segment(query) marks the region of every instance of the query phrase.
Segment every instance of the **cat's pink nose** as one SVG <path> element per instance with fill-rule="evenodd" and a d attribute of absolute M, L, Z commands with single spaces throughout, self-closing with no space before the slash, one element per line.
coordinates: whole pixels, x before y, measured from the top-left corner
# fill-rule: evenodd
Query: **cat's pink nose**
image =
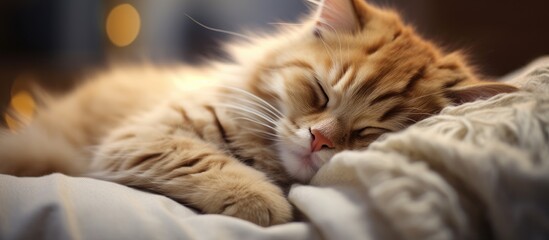
<path fill-rule="evenodd" d="M 316 129 L 312 129 L 311 132 L 312 136 L 311 151 L 314 152 L 319 151 L 324 147 L 328 148 L 332 148 L 334 147 L 334 143 L 333 145 L 332 141 L 322 134 L 322 132 Z"/>

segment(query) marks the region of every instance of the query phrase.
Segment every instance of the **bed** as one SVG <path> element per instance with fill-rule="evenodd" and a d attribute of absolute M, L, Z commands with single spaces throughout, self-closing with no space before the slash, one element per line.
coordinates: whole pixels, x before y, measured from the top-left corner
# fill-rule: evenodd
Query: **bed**
<path fill-rule="evenodd" d="M 520 87 L 521 91 L 454 107 L 447 107 L 439 115 L 428 118 L 399 133 L 385 135 L 364 151 L 349 151 L 338 154 L 315 175 L 310 185 L 293 185 L 289 193 L 289 199 L 302 217 L 300 221 L 264 228 L 232 217 L 200 214 L 163 196 L 137 190 L 110 182 L 55 174 L 34 178 L 25 178 L 0 175 L 0 239 L 491 239 L 549 239 L 549 57 L 537 61 L 504 79 Z"/>

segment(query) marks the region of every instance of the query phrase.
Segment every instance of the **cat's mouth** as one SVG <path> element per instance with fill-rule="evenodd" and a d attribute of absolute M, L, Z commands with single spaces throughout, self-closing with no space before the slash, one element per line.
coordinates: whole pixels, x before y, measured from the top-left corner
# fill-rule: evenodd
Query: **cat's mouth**
<path fill-rule="evenodd" d="M 300 158 L 300 164 L 304 167 L 310 168 L 316 172 L 323 164 L 322 160 L 315 155 L 317 154 L 312 153 L 310 154 L 308 154 Z"/>

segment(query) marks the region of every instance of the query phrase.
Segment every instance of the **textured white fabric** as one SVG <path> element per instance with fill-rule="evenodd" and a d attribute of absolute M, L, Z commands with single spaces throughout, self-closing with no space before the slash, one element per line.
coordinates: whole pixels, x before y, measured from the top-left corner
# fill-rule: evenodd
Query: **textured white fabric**
<path fill-rule="evenodd" d="M 77 178 L 56 174 L 38 178 L 22 178 L 0 175 L 0 239 L 321 239 L 488 239 L 549 239 L 549 60 L 543 60 L 514 75 L 510 81 L 520 86 L 522 91 L 443 110 L 441 114 L 425 120 L 400 133 L 388 135 L 375 143 L 367 151 L 357 152 L 350 151 L 336 155 L 313 179 L 311 186 L 294 185 L 288 199 L 307 217 L 308 221 L 263 228 L 241 220 L 217 215 L 201 215 L 165 197 L 140 191 L 116 184 L 87 178 Z"/>

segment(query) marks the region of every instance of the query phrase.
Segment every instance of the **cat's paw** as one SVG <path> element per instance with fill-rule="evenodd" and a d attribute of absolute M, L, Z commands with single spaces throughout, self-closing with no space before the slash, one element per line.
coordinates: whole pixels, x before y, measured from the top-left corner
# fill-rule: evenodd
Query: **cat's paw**
<path fill-rule="evenodd" d="M 224 204 L 221 213 L 222 214 L 239 218 L 255 223 L 262 226 L 269 226 L 279 224 L 286 223 L 292 220 L 292 206 L 284 196 L 281 190 L 274 186 L 268 186 L 271 184 L 260 184 L 264 186 L 257 186 L 257 188 L 236 190 L 233 194 L 238 197 L 232 198 L 228 198 Z"/>

